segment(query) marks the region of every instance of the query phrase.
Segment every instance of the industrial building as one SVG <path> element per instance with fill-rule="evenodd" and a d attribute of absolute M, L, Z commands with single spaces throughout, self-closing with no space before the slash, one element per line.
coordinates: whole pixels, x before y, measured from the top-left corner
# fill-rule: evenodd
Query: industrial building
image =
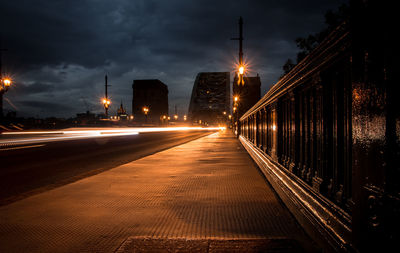
<path fill-rule="evenodd" d="M 227 122 L 228 115 L 230 111 L 230 72 L 204 72 L 198 74 L 193 87 L 189 109 L 189 119 L 193 124 L 208 125 L 215 125 Z"/>

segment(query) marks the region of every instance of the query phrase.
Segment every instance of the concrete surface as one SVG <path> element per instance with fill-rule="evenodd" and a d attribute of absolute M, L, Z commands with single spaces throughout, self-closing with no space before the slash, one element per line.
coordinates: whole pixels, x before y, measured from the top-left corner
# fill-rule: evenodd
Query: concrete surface
<path fill-rule="evenodd" d="M 275 252 L 299 252 L 312 250 L 312 244 L 262 176 L 247 153 L 232 134 L 219 132 L 196 140 L 137 160 L 85 179 L 0 207 L 0 252 L 139 252 L 143 251 L 166 252 L 181 252 L 190 251 L 192 245 L 217 249 L 212 252 L 263 252 L 265 248 Z M 275 245 L 280 247 L 264 248 L 260 245 Z"/>

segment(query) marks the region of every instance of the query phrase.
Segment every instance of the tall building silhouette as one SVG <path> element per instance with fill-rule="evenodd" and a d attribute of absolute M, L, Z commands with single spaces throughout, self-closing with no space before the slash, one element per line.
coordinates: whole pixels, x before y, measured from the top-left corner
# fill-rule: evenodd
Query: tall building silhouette
<path fill-rule="evenodd" d="M 136 122 L 143 123 L 145 122 L 149 124 L 159 124 L 161 123 L 160 119 L 165 115 L 168 115 L 168 86 L 159 80 L 157 79 L 148 79 L 146 80 L 134 80 L 132 86 L 133 90 L 132 111 Z M 144 113 L 143 108 L 148 108 L 148 112 Z"/>
<path fill-rule="evenodd" d="M 189 118 L 193 123 L 214 125 L 221 123 L 226 122 L 226 118 L 230 111 L 230 72 L 204 72 L 198 74 L 193 87 L 189 109 Z"/>
<path fill-rule="evenodd" d="M 261 81 L 259 76 L 258 73 L 256 77 L 243 77 L 244 83 L 243 85 L 239 84 L 238 83 L 238 78 L 236 74 L 233 83 L 233 96 L 239 96 L 238 115 L 240 117 L 254 105 L 260 99 L 261 93 Z"/>

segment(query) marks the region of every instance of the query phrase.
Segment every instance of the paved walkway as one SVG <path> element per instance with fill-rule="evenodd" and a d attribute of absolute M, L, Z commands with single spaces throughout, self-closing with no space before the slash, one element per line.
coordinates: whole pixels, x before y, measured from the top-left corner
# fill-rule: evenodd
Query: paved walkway
<path fill-rule="evenodd" d="M 259 240 L 260 244 L 274 245 L 270 242 L 281 241 L 290 248 L 307 245 L 307 238 L 287 210 L 279 200 L 261 175 L 251 159 L 232 134 L 227 132 L 213 134 L 115 168 L 105 172 L 11 204 L 0 208 L 0 252 L 125 252 L 141 249 L 161 249 L 169 242 L 169 247 L 183 249 L 191 243 L 210 248 L 221 246 L 225 251 L 250 246 Z M 232 240 L 243 246 L 236 247 Z M 223 247 L 224 241 L 230 248 Z"/>

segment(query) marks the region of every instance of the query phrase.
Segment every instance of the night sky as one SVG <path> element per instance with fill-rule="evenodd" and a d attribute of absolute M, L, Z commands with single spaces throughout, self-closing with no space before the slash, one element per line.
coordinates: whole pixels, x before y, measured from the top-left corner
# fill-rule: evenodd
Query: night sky
<path fill-rule="evenodd" d="M 110 112 L 114 115 L 121 101 L 131 114 L 132 86 L 133 79 L 158 79 L 168 85 L 170 112 L 174 112 L 174 106 L 177 105 L 179 113 L 187 113 L 191 92 L 196 75 L 200 72 L 230 71 L 232 82 L 235 63 L 238 57 L 238 42 L 229 39 L 238 36 L 238 19 L 241 15 L 244 20 L 244 49 L 245 61 L 250 64 L 250 77 L 260 73 L 262 84 L 261 92 L 262 96 L 282 75 L 282 66 L 289 57 L 295 60 L 298 51 L 294 39 L 318 32 L 325 27 L 324 15 L 327 10 L 334 10 L 347 0 L 261 0 L 257 1 L 215 0 L 28 0 L 1 0 L 0 12 L 1 24 L 1 47 L 9 50 L 3 53 L 3 67 L 2 72 L 10 75 L 15 83 L 5 95 L 4 111 L 17 111 L 17 116 L 55 117 L 72 117 L 87 110 L 98 113 L 104 112 L 99 100 L 104 94 L 104 75 L 107 74 L 110 86 L 109 93 L 113 103 Z"/>

